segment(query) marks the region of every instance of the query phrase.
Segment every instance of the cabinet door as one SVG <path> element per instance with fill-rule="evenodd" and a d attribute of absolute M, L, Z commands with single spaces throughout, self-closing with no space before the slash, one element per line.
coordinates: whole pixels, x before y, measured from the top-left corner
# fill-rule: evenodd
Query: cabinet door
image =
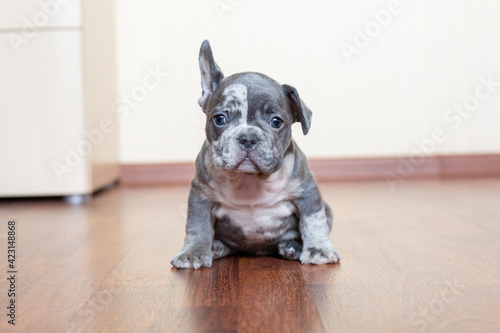
<path fill-rule="evenodd" d="M 22 52 L 16 53 L 11 49 L 5 33 L 0 33 L 0 195 L 5 196 L 50 195 L 62 195 L 76 193 L 84 193 L 88 191 L 88 170 L 85 156 L 72 156 L 72 151 L 77 149 L 83 137 L 83 111 L 81 37 L 81 31 L 62 31 L 60 32 L 43 32 L 27 44 Z M 68 166 L 64 174 L 58 173 L 53 165 Z"/>
<path fill-rule="evenodd" d="M 32 32 L 32 28 L 36 30 L 53 27 L 73 27 L 81 25 L 81 5 L 80 0 L 0 0 L 0 29 L 12 29 L 25 28 L 28 33 Z"/>

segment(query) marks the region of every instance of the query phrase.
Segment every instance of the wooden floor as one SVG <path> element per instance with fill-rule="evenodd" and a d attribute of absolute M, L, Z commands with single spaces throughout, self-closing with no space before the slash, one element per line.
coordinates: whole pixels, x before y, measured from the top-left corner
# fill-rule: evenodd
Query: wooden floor
<path fill-rule="evenodd" d="M 342 254 L 341 264 L 312 267 L 271 257 L 230 257 L 215 261 L 212 269 L 180 270 L 172 268 L 168 261 L 182 247 L 188 188 L 151 187 L 147 188 L 116 188 L 98 195 L 92 203 L 80 206 L 71 206 L 56 200 L 0 200 L 0 272 L 1 332 L 393 332 L 498 332 L 500 325 L 500 179 L 443 181 L 411 181 L 401 184 L 393 192 L 385 182 L 321 184 L 322 192 L 333 208 L 335 217 L 332 241 Z M 17 234 L 16 327 L 7 324 L 7 219 L 17 219 Z"/>

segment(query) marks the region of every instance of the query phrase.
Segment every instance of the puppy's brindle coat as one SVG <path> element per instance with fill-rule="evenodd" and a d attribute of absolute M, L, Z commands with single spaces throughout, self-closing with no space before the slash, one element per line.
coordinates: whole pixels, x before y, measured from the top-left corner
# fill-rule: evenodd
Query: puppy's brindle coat
<path fill-rule="evenodd" d="M 171 261 L 172 265 L 179 268 L 190 268 L 211 267 L 213 259 L 221 258 L 235 252 L 243 252 L 261 255 L 277 253 L 284 258 L 312 264 L 335 263 L 340 260 L 340 255 L 331 242 L 328 235 L 332 227 L 333 217 L 330 207 L 322 198 L 305 156 L 291 137 L 291 124 L 300 121 L 304 135 L 309 131 L 312 113 L 300 98 L 296 89 L 288 85 L 282 85 L 261 73 L 241 73 L 225 78 L 215 61 L 208 41 L 204 41 L 200 50 L 199 60 L 203 93 L 199 103 L 206 115 L 206 139 L 196 161 L 196 171 L 189 196 L 185 243 L 181 251 Z"/>

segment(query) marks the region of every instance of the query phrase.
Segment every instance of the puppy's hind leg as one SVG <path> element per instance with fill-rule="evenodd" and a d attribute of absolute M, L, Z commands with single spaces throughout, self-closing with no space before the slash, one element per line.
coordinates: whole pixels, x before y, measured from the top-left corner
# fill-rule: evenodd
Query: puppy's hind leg
<path fill-rule="evenodd" d="M 302 245 L 303 244 L 298 241 L 294 240 L 286 240 L 288 241 L 283 241 L 278 244 L 278 252 L 280 256 L 286 259 L 291 260 L 298 260 L 302 251 Z"/>
<path fill-rule="evenodd" d="M 212 252 L 214 256 L 213 259 L 219 259 L 234 253 L 237 252 L 230 248 L 225 244 L 221 241 L 216 239 L 213 242 L 212 248 Z"/>

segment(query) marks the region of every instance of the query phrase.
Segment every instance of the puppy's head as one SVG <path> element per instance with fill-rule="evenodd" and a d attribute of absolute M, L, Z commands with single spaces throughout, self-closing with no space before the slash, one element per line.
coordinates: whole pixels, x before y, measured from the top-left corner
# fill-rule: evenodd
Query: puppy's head
<path fill-rule="evenodd" d="M 225 78 L 222 72 L 214 60 L 209 42 L 205 40 L 201 46 L 199 58 L 201 76 L 202 96 L 198 102 L 207 116 L 206 129 L 207 139 L 212 149 L 212 158 L 216 166 L 230 172 L 255 173 L 270 174 L 278 170 L 282 165 L 284 154 L 291 141 L 291 125 L 295 122 L 300 122 L 304 135 L 309 131 L 312 113 L 300 98 L 296 89 L 288 85 L 281 85 L 274 80 L 260 73 L 240 73 Z"/>

